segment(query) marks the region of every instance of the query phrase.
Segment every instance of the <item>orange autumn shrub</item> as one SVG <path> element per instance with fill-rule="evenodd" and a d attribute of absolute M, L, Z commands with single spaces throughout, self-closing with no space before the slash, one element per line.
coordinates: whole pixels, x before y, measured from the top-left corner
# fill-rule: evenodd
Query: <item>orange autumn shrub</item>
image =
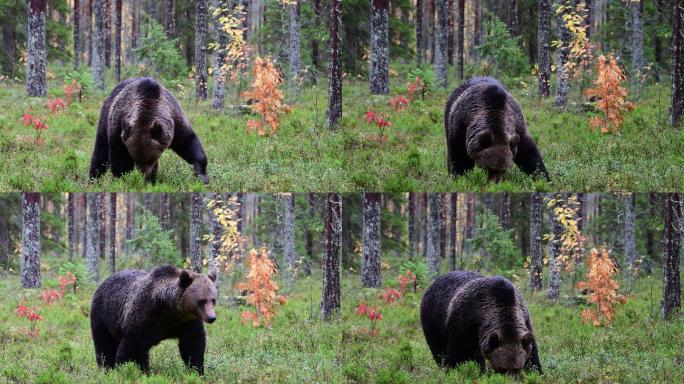
<path fill-rule="evenodd" d="M 591 250 L 589 258 L 589 270 L 586 277 L 587 281 L 579 282 L 576 288 L 589 290 L 588 301 L 593 304 L 595 308 L 585 309 L 582 314 L 582 318 L 583 322 L 591 321 L 594 326 L 607 325 L 611 323 L 614 317 L 617 303 L 625 304 L 626 300 L 624 296 L 618 293 L 619 285 L 613 278 L 617 273 L 617 268 L 605 249 L 598 250 L 594 248 Z"/>
<path fill-rule="evenodd" d="M 260 136 L 276 134 L 280 122 L 279 117 L 280 114 L 289 112 L 290 107 L 284 104 L 283 105 L 284 93 L 277 88 L 283 83 L 282 76 L 270 59 L 257 57 L 252 70 L 253 80 L 250 91 L 242 92 L 242 98 L 253 101 L 252 107 L 252 111 L 260 115 L 260 119 L 248 121 L 248 132 L 256 130 Z"/>
<path fill-rule="evenodd" d="M 588 97 L 595 97 L 597 100 L 596 105 L 599 110 L 603 112 L 603 116 L 595 116 L 590 119 L 590 128 L 600 128 L 602 133 L 613 132 L 618 132 L 624 120 L 623 113 L 626 110 L 633 111 L 633 106 L 631 102 L 626 101 L 628 93 L 626 89 L 620 85 L 626 81 L 626 76 L 612 55 L 607 58 L 601 54 L 598 60 L 596 68 L 597 77 L 594 83 L 594 88 L 587 89 L 584 94 Z"/>
<path fill-rule="evenodd" d="M 263 248 L 259 250 L 252 249 L 249 253 L 248 258 L 248 267 L 249 271 L 245 281 L 235 285 L 237 289 L 243 291 L 247 291 L 247 303 L 254 306 L 254 311 L 243 311 L 241 315 L 241 320 L 243 324 L 251 322 L 254 327 L 264 326 L 270 327 L 272 320 L 275 315 L 275 307 L 276 303 L 281 305 L 285 304 L 285 298 L 277 293 L 279 289 L 279 285 L 274 281 L 274 277 L 278 274 L 276 264 L 269 258 L 267 249 Z"/>

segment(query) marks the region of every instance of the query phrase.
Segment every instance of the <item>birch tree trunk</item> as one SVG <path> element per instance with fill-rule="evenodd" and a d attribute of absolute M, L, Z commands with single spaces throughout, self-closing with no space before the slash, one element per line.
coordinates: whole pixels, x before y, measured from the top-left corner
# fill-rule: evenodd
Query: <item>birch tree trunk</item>
<path fill-rule="evenodd" d="M 41 285 L 41 272 L 40 268 L 41 254 L 41 232 L 40 228 L 41 220 L 40 216 L 41 212 L 40 204 L 41 202 L 41 197 L 40 193 L 22 193 L 22 233 L 21 256 L 21 282 L 23 288 L 39 288 Z"/>
<path fill-rule="evenodd" d="M 370 72 L 369 77 L 371 94 L 389 94 L 389 0 L 371 0 L 371 21 L 370 25 L 371 45 Z"/>
<path fill-rule="evenodd" d="M 550 96 L 551 57 L 551 46 L 550 21 L 551 7 L 550 0 L 539 0 L 538 5 L 539 18 L 538 31 L 538 66 L 539 70 L 538 81 L 538 96 L 546 98 Z"/>
<path fill-rule="evenodd" d="M 46 0 L 29 0 L 28 13 L 28 45 L 27 68 L 26 78 L 27 80 L 27 93 L 29 97 L 34 97 L 45 96 L 47 91 L 46 78 L 46 28 L 45 24 L 46 10 Z"/>
<path fill-rule="evenodd" d="M 435 38 L 434 61 L 436 84 L 439 87 L 446 88 L 448 84 L 447 35 L 448 17 L 448 0 L 436 0 L 438 9 L 437 12 L 437 19 L 435 25 Z"/>
<path fill-rule="evenodd" d="M 432 278 L 438 277 L 439 237 L 439 219 L 440 199 L 438 193 L 428 193 L 428 209 L 427 232 L 427 244 L 426 255 L 428 272 Z"/>
<path fill-rule="evenodd" d="M 283 222 L 283 251 L 286 269 L 285 279 L 291 289 L 295 279 L 296 242 L 295 244 L 295 196 L 292 192 L 283 196 L 284 209 Z"/>
<path fill-rule="evenodd" d="M 202 197 L 200 193 L 191 193 L 191 209 L 190 214 L 189 237 L 190 238 L 189 247 L 190 267 L 192 271 L 200 273 L 202 269 L 201 242 L 201 226 L 202 220 L 201 213 Z"/>
<path fill-rule="evenodd" d="M 664 215 L 664 248 L 663 271 L 663 296 L 661 306 L 662 316 L 666 319 L 676 319 L 681 309 L 680 258 L 681 236 L 681 228 L 678 221 L 682 219 L 682 211 L 678 193 L 668 193 L 666 197 Z"/>
<path fill-rule="evenodd" d="M 548 298 L 552 300 L 558 300 L 561 283 L 561 272 L 562 264 L 560 251 L 562 242 L 561 239 L 563 228 L 554 211 L 554 210 L 562 205 L 560 195 L 551 194 L 548 198 L 553 199 L 557 202 L 551 206 L 549 214 L 552 221 L 553 238 L 551 241 L 551 256 L 549 259 L 549 283 Z"/>
<path fill-rule="evenodd" d="M 684 114 L 684 58 L 682 50 L 684 42 L 684 0 L 675 0 L 672 18 L 672 55 L 673 59 L 672 70 L 672 90 L 670 114 L 670 123 L 675 127 L 679 126 L 681 116 Z"/>
<path fill-rule="evenodd" d="M 105 0 L 95 0 L 95 29 L 92 44 L 93 48 L 92 61 L 92 69 L 93 85 L 100 90 L 104 90 L 105 86 L 104 74 L 105 58 Z"/>
<path fill-rule="evenodd" d="M 100 212 L 100 193 L 87 193 L 86 195 L 88 208 L 88 216 L 86 236 L 86 264 L 90 279 L 95 282 L 99 281 L 100 237 L 99 225 L 98 227 Z"/>
<path fill-rule="evenodd" d="M 381 234 L 380 211 L 380 193 L 364 193 L 363 210 L 362 261 L 362 282 L 364 287 L 380 287 L 382 282 L 381 279 Z"/>
<path fill-rule="evenodd" d="M 531 205 L 530 228 L 530 268 L 531 286 L 532 290 L 541 290 L 543 287 L 543 264 L 541 238 L 542 216 L 542 195 L 536 192 L 531 194 Z"/>
<path fill-rule="evenodd" d="M 196 0 L 196 7 L 195 42 L 195 62 L 196 72 L 195 76 L 196 98 L 198 100 L 206 100 L 207 98 L 208 77 L 207 62 L 207 51 L 208 7 L 207 0 Z"/>
<path fill-rule="evenodd" d="M 340 255 L 340 251 L 342 228 L 342 202 L 339 194 L 335 193 L 327 193 L 324 210 L 324 236 L 325 240 L 324 247 L 323 284 L 321 311 L 322 319 L 329 320 L 336 316 L 339 312 L 341 300 L 340 295 L 340 278 L 339 273 Z M 333 0 L 337 2 L 340 0 Z"/>
<path fill-rule="evenodd" d="M 338 120 L 342 117 L 342 98 L 341 45 L 341 10 L 342 4 L 341 0 L 332 0 L 330 22 L 329 58 L 329 73 L 328 77 L 329 83 L 327 121 L 327 125 L 329 129 L 335 129 Z"/>

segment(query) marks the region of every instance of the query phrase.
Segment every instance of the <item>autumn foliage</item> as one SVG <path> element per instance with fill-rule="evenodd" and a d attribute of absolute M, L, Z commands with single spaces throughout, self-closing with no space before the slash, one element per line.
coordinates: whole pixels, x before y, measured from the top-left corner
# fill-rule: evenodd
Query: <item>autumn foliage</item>
<path fill-rule="evenodd" d="M 419 92 L 424 98 L 426 87 L 424 82 L 420 77 L 416 77 L 415 82 L 409 82 L 407 85 L 407 96 L 402 95 L 390 96 L 389 105 L 392 109 L 392 113 L 377 112 L 369 109 L 362 117 L 369 125 L 374 125 L 378 128 L 380 132 L 376 140 L 382 143 L 387 142 L 387 137 L 385 133 L 385 128 L 392 126 L 390 119 L 394 113 L 398 113 L 408 109 L 410 105 L 415 99 L 416 93 Z"/>
<path fill-rule="evenodd" d="M 613 278 L 617 273 L 617 268 L 605 249 L 600 250 L 594 249 L 591 250 L 589 260 L 589 270 L 586 277 L 587 281 L 579 282 L 576 288 L 589 290 L 588 301 L 594 305 L 594 308 L 585 309 L 582 314 L 582 319 L 584 322 L 591 321 L 594 326 L 607 325 L 611 323 L 615 314 L 615 308 L 618 303 L 625 304 L 626 300 L 624 296 L 618 293 L 619 285 Z"/>
<path fill-rule="evenodd" d="M 240 283 L 236 284 L 236 288 L 243 291 L 247 291 L 247 303 L 254 306 L 254 311 L 243 311 L 241 315 L 241 320 L 243 324 L 251 322 L 254 327 L 264 326 L 269 328 L 275 315 L 275 310 L 276 304 L 285 305 L 285 298 L 277 294 L 280 286 L 273 280 L 277 273 L 277 269 L 275 263 L 269 258 L 268 251 L 264 248 L 258 250 L 253 249 L 249 252 L 248 259 L 248 267 L 249 271 L 245 281 Z"/>
<path fill-rule="evenodd" d="M 594 87 L 586 90 L 585 95 L 589 97 L 596 97 L 598 100 L 596 104 L 597 108 L 603 113 L 603 117 L 597 116 L 590 118 L 590 128 L 599 128 L 603 133 L 620 131 L 619 130 L 624 120 L 623 113 L 626 110 L 632 110 L 633 106 L 630 102 L 626 101 L 628 93 L 626 89 L 620 85 L 626 81 L 626 76 L 612 55 L 606 58 L 602 54 L 598 60 L 596 71 L 597 77 L 594 83 Z"/>
<path fill-rule="evenodd" d="M 250 91 L 243 92 L 242 96 L 245 100 L 253 100 L 252 111 L 260 115 L 260 120 L 248 120 L 248 132 L 257 131 L 260 136 L 276 134 L 280 123 L 279 116 L 283 113 L 289 112 L 290 106 L 283 104 L 284 94 L 278 87 L 283 83 L 281 74 L 275 67 L 274 63 L 268 58 L 263 58 L 257 57 L 252 70 L 253 80 Z"/>

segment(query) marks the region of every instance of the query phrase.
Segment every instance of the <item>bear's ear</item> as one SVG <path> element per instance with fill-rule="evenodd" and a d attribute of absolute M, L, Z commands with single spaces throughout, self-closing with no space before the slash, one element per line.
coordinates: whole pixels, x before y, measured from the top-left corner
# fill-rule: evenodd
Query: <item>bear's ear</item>
<path fill-rule="evenodd" d="M 192 284 L 193 279 L 187 271 L 188 270 L 182 270 L 179 277 L 179 286 L 183 289 L 187 288 L 188 287 Z"/>
<path fill-rule="evenodd" d="M 211 270 L 207 275 L 211 281 L 215 283 L 217 279 L 217 274 L 215 270 Z"/>

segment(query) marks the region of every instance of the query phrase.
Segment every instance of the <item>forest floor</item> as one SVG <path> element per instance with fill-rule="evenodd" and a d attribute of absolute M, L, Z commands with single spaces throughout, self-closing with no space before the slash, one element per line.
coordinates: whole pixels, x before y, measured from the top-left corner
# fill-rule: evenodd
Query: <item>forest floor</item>
<path fill-rule="evenodd" d="M 284 306 L 276 308 L 276 316 L 270 329 L 241 325 L 240 308 L 227 305 L 224 297 L 217 310 L 218 321 L 207 326 L 208 346 L 205 358 L 206 376 L 202 379 L 184 368 L 174 341 L 167 340 L 151 350 L 151 376 L 143 376 L 132 364 L 105 373 L 96 366 L 88 320 L 89 302 L 95 286 L 88 284 L 52 306 L 45 307 L 39 299 L 39 290 L 26 290 L 19 287 L 19 277 L 14 273 L 0 272 L 0 347 L 0 382 L 15 383 L 161 383 L 219 383 L 228 382 L 257 383 L 481 383 L 674 383 L 684 378 L 684 319 L 667 322 L 659 319 L 660 279 L 656 277 L 640 278 L 627 296 L 627 305 L 619 306 L 613 325 L 606 327 L 596 327 L 581 322 L 581 308 L 565 297 L 558 303 L 550 303 L 543 294 L 531 295 L 524 272 L 516 279 L 529 303 L 544 374 L 526 373 L 516 379 L 496 374 L 480 375 L 476 364 L 467 364 L 449 372 L 437 367 L 424 340 L 419 319 L 419 302 L 424 288 L 419 288 L 417 293 L 408 293 L 399 301 L 384 307 L 374 335 L 368 334 L 369 321 L 354 312 L 358 304 L 381 305 L 380 289 L 361 289 L 358 275 L 343 271 L 341 314 L 339 320 L 327 323 L 319 320 L 320 296 L 320 272 L 298 281 Z M 43 305 L 43 320 L 38 322 L 39 336 L 31 337 L 24 334 L 29 321 L 17 316 L 14 309 L 21 303 Z M 55 265 L 43 275 L 44 287 L 56 287 Z M 396 271 L 386 270 L 383 274 L 386 286 L 396 286 Z"/>
<path fill-rule="evenodd" d="M 66 111 L 52 116 L 46 106 L 47 98 L 27 99 L 24 84 L 7 82 L 0 84 L 0 155 L 3 165 L 0 169 L 0 191 L 34 190 L 45 191 L 322 191 L 348 192 L 365 190 L 398 191 L 428 190 L 433 191 L 660 191 L 684 189 L 684 152 L 680 150 L 684 139 L 684 129 L 674 129 L 667 124 L 670 88 L 667 82 L 645 87 L 633 112 L 626 113 L 625 123 L 618 134 L 603 134 L 588 127 L 588 120 L 595 112 L 585 112 L 574 91 L 570 95 L 571 105 L 565 112 L 555 108 L 552 98 L 540 101 L 535 95 L 536 82 L 531 78 L 506 84 L 519 101 L 552 178 L 550 183 L 530 178 L 514 167 L 499 184 L 488 182 L 484 171 L 476 170 L 455 180 L 447 174 L 443 111 L 448 91 L 435 89 L 425 100 L 417 100 L 406 110 L 390 114 L 392 126 L 385 128 L 385 138 L 380 138 L 378 128 L 365 123 L 363 116 L 368 110 L 390 113 L 389 96 L 370 96 L 366 82 L 352 80 L 344 84 L 344 116 L 337 131 L 326 130 L 327 86 L 304 87 L 290 114 L 284 116 L 276 137 L 260 137 L 245 130 L 249 116 L 211 110 L 211 100 L 197 104 L 193 99 L 194 90 L 188 80 L 169 88 L 178 98 L 200 138 L 209 159 L 210 185 L 204 186 L 193 176 L 191 168 L 169 150 L 162 158 L 157 185 L 145 184 L 139 171 L 116 181 L 109 175 L 93 185 L 86 180 L 100 108 L 106 94 L 91 90 L 81 103 L 75 101 Z M 19 121 L 27 111 L 47 117 L 48 130 L 42 133 L 44 144 L 36 145 L 33 127 L 24 125 Z M 49 81 L 49 97 L 63 97 L 63 76 Z M 392 79 L 392 95 L 407 94 L 404 77 Z M 229 90 L 226 104 L 236 104 L 235 90 Z M 112 90 L 114 81 L 109 77 L 107 89 Z M 452 79 L 451 89 L 457 85 Z"/>

